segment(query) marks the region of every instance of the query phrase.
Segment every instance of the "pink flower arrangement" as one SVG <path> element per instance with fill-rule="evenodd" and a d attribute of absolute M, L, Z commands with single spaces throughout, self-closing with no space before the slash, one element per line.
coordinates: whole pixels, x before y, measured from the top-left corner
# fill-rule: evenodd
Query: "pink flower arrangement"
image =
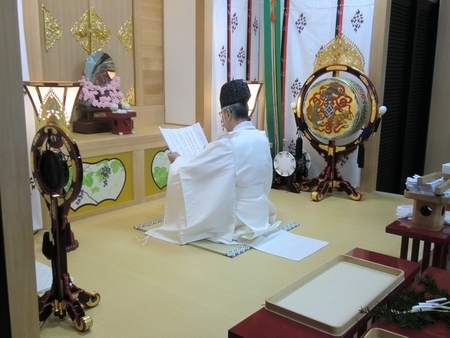
<path fill-rule="evenodd" d="M 117 76 L 113 77 L 110 82 L 103 86 L 95 85 L 84 76 L 78 81 L 83 85 L 79 96 L 80 100 L 91 103 L 93 107 L 104 108 L 110 107 L 111 103 L 119 104 L 123 97 L 123 94 L 120 90 L 120 78 Z"/>

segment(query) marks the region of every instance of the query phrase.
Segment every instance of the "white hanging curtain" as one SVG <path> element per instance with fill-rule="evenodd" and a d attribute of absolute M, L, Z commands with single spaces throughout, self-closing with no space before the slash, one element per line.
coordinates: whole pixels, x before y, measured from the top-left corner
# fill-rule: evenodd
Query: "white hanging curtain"
<path fill-rule="evenodd" d="M 213 38 L 212 65 L 213 69 L 212 82 L 212 120 L 212 133 L 211 137 L 214 141 L 226 132 L 221 126 L 219 114 L 217 114 L 220 110 L 219 95 L 221 86 L 226 82 L 233 79 L 242 79 L 254 81 L 261 80 L 260 70 L 261 68 L 261 35 L 263 8 L 262 4 L 263 0 L 214 0 L 213 9 Z M 257 112 L 252 120 L 255 125 L 265 125 L 259 121 L 263 118 L 263 114 Z"/>

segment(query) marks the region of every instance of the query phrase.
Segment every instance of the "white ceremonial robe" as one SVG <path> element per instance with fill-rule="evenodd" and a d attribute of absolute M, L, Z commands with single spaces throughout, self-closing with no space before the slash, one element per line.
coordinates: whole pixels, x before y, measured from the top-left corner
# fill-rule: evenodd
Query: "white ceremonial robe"
<path fill-rule="evenodd" d="M 146 235 L 179 244 L 184 244 L 203 239 L 224 242 L 239 241 L 240 238 L 250 240 L 268 232 L 270 227 L 276 220 L 276 209 L 268 197 L 271 189 L 273 164 L 268 140 L 264 132 L 256 129 L 251 122 L 242 122 L 231 132 L 216 141 L 209 143 L 198 156 L 180 156 L 170 165 L 163 225 L 159 228 L 147 231 Z"/>

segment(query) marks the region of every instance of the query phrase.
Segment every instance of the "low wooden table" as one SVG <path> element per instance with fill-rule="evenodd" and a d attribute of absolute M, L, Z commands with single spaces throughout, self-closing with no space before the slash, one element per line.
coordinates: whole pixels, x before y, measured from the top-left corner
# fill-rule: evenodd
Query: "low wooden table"
<path fill-rule="evenodd" d="M 386 226 L 386 233 L 394 234 L 401 236 L 400 258 L 407 260 L 409 243 L 409 239 L 412 239 L 411 260 L 415 262 L 422 261 L 422 272 L 429 266 L 431 250 L 431 244 L 434 243 L 432 262 L 431 266 L 443 269 L 446 269 L 448 251 L 450 242 L 450 226 L 444 224 L 444 228 L 438 231 L 427 230 L 421 228 L 413 227 L 411 220 L 405 219 L 399 219 Z M 420 241 L 423 241 L 423 246 L 422 257 L 419 258 Z"/>
<path fill-rule="evenodd" d="M 444 322 L 440 321 L 434 324 L 426 326 L 422 330 L 404 329 L 402 328 L 396 323 L 379 320 L 374 323 L 371 328 L 379 328 L 383 329 L 412 338 L 435 338 L 450 337 L 450 328 L 447 327 Z M 436 281 L 438 286 L 442 288 L 450 289 L 450 271 L 436 268 L 432 267 L 428 267 L 423 273 L 424 274 L 426 273 L 431 275 Z M 412 285 L 415 286 L 416 282 Z"/>
<path fill-rule="evenodd" d="M 336 337 L 314 329 L 266 310 L 262 308 L 227 331 L 229 338 L 266 338 L 279 337 L 302 338 L 314 337 L 315 338 L 323 338 Z M 360 248 L 356 248 L 347 253 L 347 255 L 367 260 L 373 262 L 400 269 L 404 271 L 404 281 L 398 286 L 396 290 L 412 284 L 415 277 L 420 271 L 420 263 L 409 261 L 366 250 Z M 340 338 L 352 337 L 356 333 L 362 335 L 367 329 L 368 317 L 363 317 Z"/>

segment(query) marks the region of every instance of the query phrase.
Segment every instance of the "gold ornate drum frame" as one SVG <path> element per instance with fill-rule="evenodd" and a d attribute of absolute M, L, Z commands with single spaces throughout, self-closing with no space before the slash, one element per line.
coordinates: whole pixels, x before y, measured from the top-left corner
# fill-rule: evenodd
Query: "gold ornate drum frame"
<path fill-rule="evenodd" d="M 331 192 L 332 188 L 337 188 L 346 192 L 352 200 L 361 200 L 362 194 L 345 181 L 335 165 L 340 162 L 357 148 L 363 144 L 378 127 L 381 117 L 378 112 L 378 97 L 373 84 L 365 74 L 356 68 L 342 64 L 333 64 L 318 69 L 307 79 L 300 92 L 296 106 L 293 108 L 296 120 L 297 126 L 319 154 L 326 159 L 327 165 L 320 175 L 309 182 L 307 189 L 317 187 L 310 197 L 314 201 L 320 201 L 327 190 Z M 351 136 L 359 132 L 361 133 L 354 140 L 344 145 L 336 145 L 335 141 Z M 366 91 L 356 82 L 350 79 L 337 76 L 341 71 L 352 75 L 364 85 Z M 318 79 L 327 73 L 331 73 L 334 75 L 322 81 Z"/>

